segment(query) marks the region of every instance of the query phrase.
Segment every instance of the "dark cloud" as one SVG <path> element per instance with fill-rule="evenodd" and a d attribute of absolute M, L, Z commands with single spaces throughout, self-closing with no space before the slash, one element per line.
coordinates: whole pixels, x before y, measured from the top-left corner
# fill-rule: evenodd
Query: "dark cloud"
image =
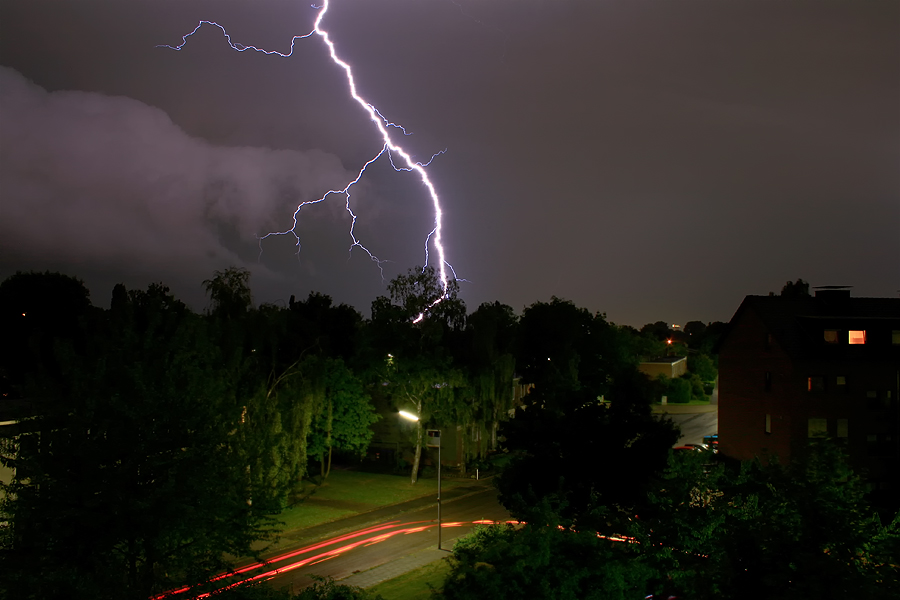
<path fill-rule="evenodd" d="M 894 295 L 900 286 L 896 232 L 900 223 L 900 35 L 900 4 L 893 2 L 826 3 L 808 0 L 491 0 L 332 0 L 326 24 L 342 56 L 353 65 L 361 91 L 387 116 L 414 133 L 402 139 L 420 159 L 447 148 L 429 169 L 444 200 L 445 239 L 469 306 L 496 299 L 518 308 L 556 294 L 624 323 L 728 319 L 745 294 L 777 291 L 786 280 L 801 277 L 816 285 L 849 284 L 857 295 Z M 254 235 L 291 226 L 291 207 L 341 182 L 381 147 L 362 111 L 347 99 L 346 83 L 316 38 L 298 41 L 291 59 L 232 51 L 215 28 L 202 29 L 182 52 L 159 49 L 156 44 L 177 42 L 203 18 L 223 23 L 238 42 L 287 51 L 291 35 L 308 32 L 316 11 L 297 0 L 129 0 L 29 0 L 0 0 L 0 61 L 52 93 L 19 82 L 21 94 L 31 94 L 18 125 L 0 131 L 3 159 L 1 269 L 71 267 L 74 274 L 87 275 L 116 279 L 188 281 L 195 294 L 211 270 L 235 262 L 252 266 L 257 300 L 270 301 L 316 289 L 364 309 L 383 288 L 379 268 L 358 249 L 349 254 L 349 223 L 341 199 L 302 213 L 299 229 L 303 243 L 299 258 L 291 237 L 267 241 L 260 262 Z M 418 181 L 378 163 L 353 198 L 358 237 L 381 258 L 387 279 L 424 260 L 423 244 L 433 222 Z M 34 114 L 59 104 L 81 107 L 80 117 L 57 115 L 33 124 Z M 40 177 L 22 177 L 26 156 Z M 90 123 L 83 112 L 103 106 Z M 61 163 L 61 152 L 78 155 Z"/>
<path fill-rule="evenodd" d="M 203 279 L 214 268 L 247 262 L 248 249 L 256 259 L 257 236 L 288 228 L 293 207 L 321 196 L 323 190 L 343 187 L 351 177 L 335 156 L 314 149 L 304 152 L 266 148 L 218 146 L 185 134 L 163 111 L 129 98 L 74 91 L 47 92 L 10 68 L 0 67 L 0 129 L 4 133 L 0 152 L 0 187 L 3 191 L 3 217 L 0 228 L 4 249 L 26 264 L 30 259 L 56 263 L 71 270 L 104 268 L 119 272 L 129 269 Z M 333 212 L 318 211 L 319 218 L 340 216 Z"/>

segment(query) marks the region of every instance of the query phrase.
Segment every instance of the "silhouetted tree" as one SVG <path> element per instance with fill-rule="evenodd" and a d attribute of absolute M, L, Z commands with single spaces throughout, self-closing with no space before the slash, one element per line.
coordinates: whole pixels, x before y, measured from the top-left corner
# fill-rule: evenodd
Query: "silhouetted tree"
<path fill-rule="evenodd" d="M 783 287 L 780 293 L 781 297 L 796 298 L 809 297 L 809 283 L 801 279 L 799 279 L 794 282 L 788 281 Z"/>
<path fill-rule="evenodd" d="M 226 556 L 252 554 L 251 543 L 269 538 L 275 525 L 266 510 L 267 487 L 248 478 L 242 400 L 236 396 L 235 377 L 212 333 L 210 322 L 192 313 L 161 285 L 151 285 L 147 291 L 128 292 L 117 287 L 114 309 L 78 326 L 86 328 L 82 347 L 59 341 L 55 347 L 60 373 L 42 379 L 29 393 L 45 401 L 39 414 L 23 423 L 23 430 L 33 432 L 10 441 L 12 452 L 3 452 L 3 463 L 15 468 L 15 479 L 3 489 L 2 513 L 11 526 L 2 528 L 0 568 L 6 598 L 144 598 L 179 585 L 203 581 L 212 572 L 227 566 Z"/>
<path fill-rule="evenodd" d="M 212 279 L 204 280 L 203 285 L 211 300 L 211 313 L 218 316 L 229 318 L 235 318 L 247 312 L 252 306 L 252 296 L 249 286 L 250 271 L 244 268 L 232 266 L 223 271 L 215 271 Z"/>

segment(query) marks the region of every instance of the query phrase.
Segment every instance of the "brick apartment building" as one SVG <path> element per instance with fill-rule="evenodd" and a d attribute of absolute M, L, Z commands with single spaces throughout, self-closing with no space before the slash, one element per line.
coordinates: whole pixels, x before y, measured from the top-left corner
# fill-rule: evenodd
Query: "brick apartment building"
<path fill-rule="evenodd" d="M 900 298 L 852 298 L 848 289 L 820 289 L 814 297 L 748 296 L 740 305 L 719 345 L 719 444 L 721 453 L 740 459 L 775 455 L 784 463 L 811 437 L 829 435 L 845 441 L 854 469 L 865 476 L 873 489 L 900 491 Z"/>

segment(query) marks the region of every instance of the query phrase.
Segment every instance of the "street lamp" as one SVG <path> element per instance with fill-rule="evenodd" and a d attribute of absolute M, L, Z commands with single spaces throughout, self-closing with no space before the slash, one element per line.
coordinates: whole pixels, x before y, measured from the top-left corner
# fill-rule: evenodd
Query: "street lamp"
<path fill-rule="evenodd" d="M 438 429 L 430 429 L 426 431 L 426 446 L 432 448 L 436 447 L 438 451 L 437 476 L 437 508 L 438 512 L 437 523 L 438 543 L 437 548 L 441 550 L 442 537 L 441 524 L 441 431 Z M 399 414 L 406 419 L 419 422 L 419 418 L 415 415 L 406 411 L 400 410 Z"/>

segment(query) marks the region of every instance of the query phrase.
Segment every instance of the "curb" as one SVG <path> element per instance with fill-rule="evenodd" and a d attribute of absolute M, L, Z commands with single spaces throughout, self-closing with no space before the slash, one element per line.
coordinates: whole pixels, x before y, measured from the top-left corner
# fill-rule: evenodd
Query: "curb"
<path fill-rule="evenodd" d="M 675 405 L 669 404 L 667 405 L 652 405 L 651 409 L 654 414 L 699 414 L 716 412 L 718 409 L 718 405 L 709 404 L 707 405 Z"/>

